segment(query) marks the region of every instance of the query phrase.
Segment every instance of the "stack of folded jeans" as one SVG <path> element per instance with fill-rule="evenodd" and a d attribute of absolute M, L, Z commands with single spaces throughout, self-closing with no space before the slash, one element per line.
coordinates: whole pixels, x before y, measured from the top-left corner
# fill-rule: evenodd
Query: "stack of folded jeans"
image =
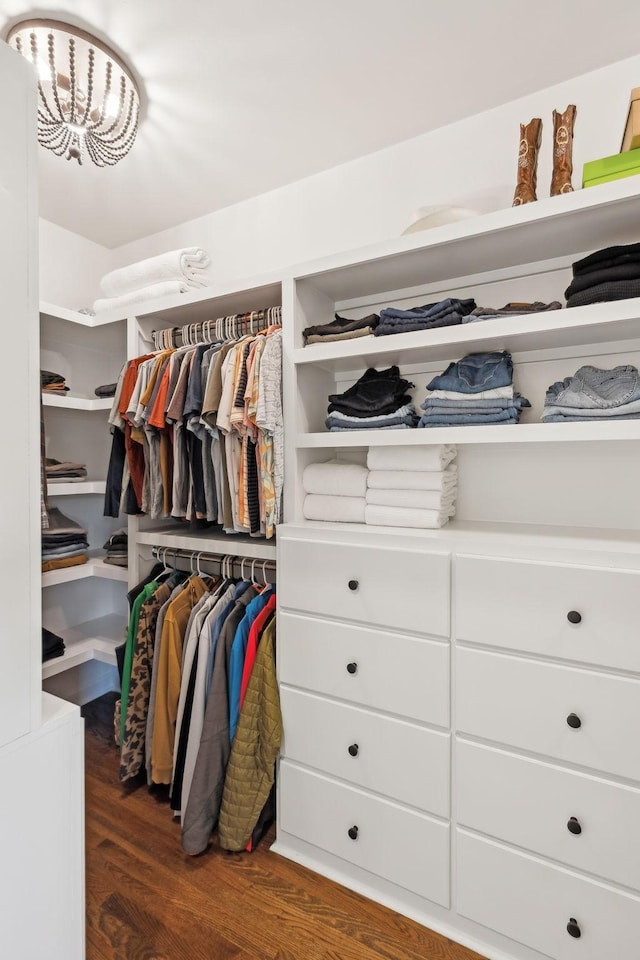
<path fill-rule="evenodd" d="M 527 315 L 562 309 L 562 304 L 558 301 L 554 301 L 547 303 L 537 301 L 533 302 L 511 302 L 500 308 L 484 307 L 478 307 L 462 319 L 464 324 L 501 317 L 510 317 Z"/>
<path fill-rule="evenodd" d="M 639 297 L 640 293 L 640 243 L 609 247 L 596 252 L 572 264 L 573 278 L 572 282 L 565 292 L 568 307 Z"/>
<path fill-rule="evenodd" d="M 306 494 L 303 507 L 303 512 L 306 519 L 333 522 L 347 522 L 364 523 L 368 469 L 362 465 L 335 460 L 307 465 L 303 473 L 303 488 Z"/>
<path fill-rule="evenodd" d="M 394 366 L 384 370 L 378 371 L 370 367 L 357 382 L 344 393 L 329 396 L 328 416 L 325 424 L 328 430 L 335 432 L 346 430 L 379 429 L 405 429 L 414 428 L 417 424 L 418 418 L 413 407 L 411 397 L 406 391 L 415 385 L 400 377 L 398 367 Z"/>
<path fill-rule="evenodd" d="M 371 335 L 377 326 L 380 319 L 377 314 L 372 314 L 356 319 L 345 318 L 336 313 L 332 322 L 327 324 L 310 326 L 303 330 L 303 339 L 305 345 L 322 342 L 331 342 L 351 339 Z"/>
<path fill-rule="evenodd" d="M 602 369 L 587 365 L 582 367 L 572 376 L 551 384 L 546 393 L 542 422 L 557 422 L 614 419 L 640 419 L 640 375 L 637 368 L 631 365 L 618 366 L 610 370 Z"/>
<path fill-rule="evenodd" d="M 456 447 L 447 445 L 437 445 L 426 447 L 381 447 L 369 448 L 367 462 L 369 469 L 367 481 L 366 508 L 365 515 L 366 523 L 374 525 L 423 528 L 439 528 L 446 524 L 455 513 L 455 504 L 457 489 L 457 468 L 455 464 Z"/>
<path fill-rule="evenodd" d="M 404 310 L 393 307 L 383 309 L 380 314 L 380 322 L 374 330 L 376 336 L 390 335 L 405 332 L 411 332 L 461 324 L 466 316 L 477 306 L 473 299 L 462 300 L 454 298 L 448 298 L 441 301 Z"/>
<path fill-rule="evenodd" d="M 57 508 L 49 507 L 49 527 L 42 535 L 42 573 L 70 566 L 86 563 L 88 559 L 87 551 L 88 547 L 87 531 L 74 521 L 67 517 Z"/>
<path fill-rule="evenodd" d="M 85 480 L 87 476 L 87 470 L 85 465 L 68 461 L 62 462 L 52 458 L 45 458 L 45 470 L 47 483 L 66 482 L 79 482 Z"/>
<path fill-rule="evenodd" d="M 443 373 L 433 378 L 427 386 L 429 393 L 427 399 L 420 405 L 424 412 L 418 427 L 434 427 L 459 425 L 506 424 L 517 423 L 522 408 L 530 406 L 529 401 L 513 390 L 513 363 L 509 353 L 504 351 L 472 354 L 450 364 Z"/>
<path fill-rule="evenodd" d="M 105 543 L 103 547 L 107 552 L 104 558 L 104 563 L 124 567 L 128 567 L 128 534 L 126 528 L 121 528 L 113 533 Z"/>

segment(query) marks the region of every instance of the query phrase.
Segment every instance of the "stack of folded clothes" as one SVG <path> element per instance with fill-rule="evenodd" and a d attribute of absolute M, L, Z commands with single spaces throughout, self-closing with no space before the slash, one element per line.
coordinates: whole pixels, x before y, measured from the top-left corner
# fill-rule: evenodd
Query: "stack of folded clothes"
<path fill-rule="evenodd" d="M 418 426 L 422 428 L 459 425 L 504 424 L 517 423 L 523 407 L 531 406 L 529 401 L 513 390 L 513 364 L 510 354 L 505 351 L 471 354 L 450 364 L 443 373 L 433 378 L 427 386 L 429 392 L 427 398 L 421 405 L 424 412 Z"/>
<path fill-rule="evenodd" d="M 45 458 L 45 469 L 47 484 L 61 482 L 79 482 L 86 479 L 87 475 L 86 465 L 67 461 L 62 462 L 52 458 Z"/>
<path fill-rule="evenodd" d="M 305 519 L 337 522 L 347 522 L 364 523 L 368 472 L 366 467 L 356 464 L 333 460 L 308 465 L 303 472 L 303 488 L 306 494 L 303 507 Z"/>
<path fill-rule="evenodd" d="M 87 531 L 74 521 L 64 515 L 57 508 L 49 507 L 49 527 L 42 535 L 42 573 L 54 570 L 86 563 L 88 559 L 87 551 L 88 547 Z"/>
<path fill-rule="evenodd" d="M 640 419 L 640 377 L 637 367 L 630 365 L 619 366 L 609 370 L 586 365 L 580 368 L 574 375 L 552 384 L 546 392 L 542 422 L 557 422 L 614 419 Z"/>
<path fill-rule="evenodd" d="M 373 332 L 377 336 L 390 335 L 398 333 L 419 331 L 461 324 L 466 316 L 476 308 L 476 302 L 472 299 L 464 299 L 448 298 L 441 301 L 404 310 L 393 307 L 385 308 L 380 312 L 380 322 Z"/>
<path fill-rule="evenodd" d="M 95 388 L 94 392 L 97 398 L 109 398 L 114 397 L 117 387 L 117 383 L 114 382 L 109 384 L 101 385 Z"/>
<path fill-rule="evenodd" d="M 573 278 L 572 282 L 565 292 L 568 307 L 580 306 L 598 302 L 603 302 L 640 297 L 640 243 L 608 247 L 596 252 L 572 264 Z"/>
<path fill-rule="evenodd" d="M 102 547 L 108 552 L 104 558 L 104 563 L 118 566 L 127 567 L 128 563 L 128 536 L 126 528 L 121 528 L 113 533 Z"/>
<path fill-rule="evenodd" d="M 65 644 L 63 639 L 54 633 L 42 626 L 42 661 L 43 663 L 63 655 L 65 651 Z"/>
<path fill-rule="evenodd" d="M 462 319 L 464 324 L 479 321 L 493 319 L 500 317 L 510 317 L 527 315 L 562 309 L 562 304 L 558 301 L 554 301 L 547 303 L 537 301 L 535 302 L 511 302 L 500 308 L 484 307 L 478 307 Z"/>
<path fill-rule="evenodd" d="M 376 314 L 372 314 L 356 319 L 350 319 L 343 317 L 336 313 L 333 321 L 327 324 L 310 326 L 303 330 L 304 345 L 323 342 L 332 342 L 357 338 L 371 335 L 379 323 L 380 317 Z"/>
<path fill-rule="evenodd" d="M 325 425 L 329 431 L 336 432 L 347 430 L 380 429 L 407 429 L 415 427 L 418 421 L 410 396 L 406 391 L 415 385 L 400 377 L 398 367 L 394 366 L 384 370 L 378 371 L 370 367 L 357 382 L 344 393 L 329 396 L 328 416 Z"/>
<path fill-rule="evenodd" d="M 443 527 L 454 514 L 457 486 L 457 468 L 454 462 L 456 451 L 455 446 L 440 445 L 427 447 L 383 447 L 369 448 L 367 461 L 369 469 L 367 485 L 365 519 L 367 524 L 402 527 L 433 528 Z"/>
<path fill-rule="evenodd" d="M 43 393 L 64 396 L 66 392 L 69 392 L 69 388 L 66 384 L 65 379 L 62 375 L 51 371 L 40 370 L 41 382 L 41 389 Z"/>
<path fill-rule="evenodd" d="M 93 309 L 95 314 L 124 309 L 132 305 L 153 299 L 185 293 L 205 287 L 211 283 L 208 274 L 210 259 L 206 251 L 198 247 L 189 247 L 168 252 L 115 270 L 103 277 L 100 284 L 102 297 L 94 302 Z"/>

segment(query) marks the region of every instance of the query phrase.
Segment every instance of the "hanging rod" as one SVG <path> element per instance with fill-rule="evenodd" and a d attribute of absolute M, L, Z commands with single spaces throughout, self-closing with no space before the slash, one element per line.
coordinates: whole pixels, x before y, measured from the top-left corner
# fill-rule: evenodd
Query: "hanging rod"
<path fill-rule="evenodd" d="M 261 583 L 275 583 L 276 565 L 274 561 L 263 559 L 243 557 L 232 554 L 214 554 L 203 551 L 181 549 L 162 546 L 152 546 L 152 556 L 166 565 L 177 569 L 177 560 L 184 560 L 189 561 L 192 572 L 200 571 L 200 564 L 219 564 L 221 574 L 231 577 L 237 568 L 241 579 L 249 579 L 254 582 L 257 575 L 262 577 Z M 195 571 L 193 566 L 195 560 Z"/>

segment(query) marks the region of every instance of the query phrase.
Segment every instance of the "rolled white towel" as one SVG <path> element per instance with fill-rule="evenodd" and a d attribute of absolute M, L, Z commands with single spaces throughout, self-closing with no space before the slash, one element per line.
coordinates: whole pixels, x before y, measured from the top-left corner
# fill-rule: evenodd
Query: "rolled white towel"
<path fill-rule="evenodd" d="M 105 297 L 118 297 L 149 285 L 168 280 L 180 280 L 195 288 L 207 286 L 208 282 L 205 272 L 210 265 L 210 258 L 206 251 L 198 247 L 189 247 L 164 253 L 115 270 L 105 275 L 100 283 L 101 291 Z"/>
<path fill-rule="evenodd" d="M 416 490 L 383 490 L 367 489 L 366 504 L 371 504 L 385 506 L 445 511 L 455 504 L 456 494 L 455 489 L 449 492 Z"/>
<path fill-rule="evenodd" d="M 367 465 L 370 470 L 391 470 L 434 471 L 444 470 L 455 458 L 457 451 L 455 445 L 426 445 L 417 446 L 370 447 L 368 451 Z"/>
<path fill-rule="evenodd" d="M 175 280 L 165 280 L 139 289 L 130 293 L 114 297 L 100 298 L 94 302 L 93 309 L 96 314 L 116 311 L 121 312 L 128 307 L 163 297 L 185 294 L 193 289 L 185 281 Z"/>
<path fill-rule="evenodd" d="M 307 494 L 304 501 L 303 512 L 306 519 L 333 522 L 344 522 L 365 523 L 365 508 L 366 502 L 364 497 L 351 497 Z"/>
<path fill-rule="evenodd" d="M 366 493 L 368 472 L 367 468 L 358 464 L 335 460 L 310 464 L 303 471 L 303 486 L 305 493 L 312 494 L 352 497 L 364 497 Z"/>
<path fill-rule="evenodd" d="M 367 484 L 369 489 L 391 490 L 446 491 L 455 488 L 457 483 L 457 468 L 456 464 L 451 464 L 443 471 L 380 470 L 371 470 L 368 475 Z"/>
<path fill-rule="evenodd" d="M 439 528 L 446 524 L 454 512 L 423 509 L 417 509 L 383 506 L 370 504 L 365 507 L 365 523 L 372 525 L 418 528 Z"/>

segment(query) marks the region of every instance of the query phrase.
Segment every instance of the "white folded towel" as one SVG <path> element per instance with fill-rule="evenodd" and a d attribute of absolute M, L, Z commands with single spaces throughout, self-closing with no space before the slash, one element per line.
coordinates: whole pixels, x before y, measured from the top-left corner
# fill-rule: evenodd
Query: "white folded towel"
<path fill-rule="evenodd" d="M 123 312 L 128 307 L 156 299 L 173 295 L 184 294 L 193 289 L 185 281 L 175 280 L 165 280 L 148 286 L 142 287 L 135 291 L 120 296 L 97 299 L 93 305 L 93 309 L 96 314 L 115 311 Z"/>
<path fill-rule="evenodd" d="M 444 470 L 456 456 L 456 447 L 452 445 L 426 445 L 424 446 L 370 447 L 368 451 L 367 464 L 370 470 L 392 470 L 433 471 Z"/>
<path fill-rule="evenodd" d="M 105 297 L 118 297 L 156 283 L 168 280 L 180 280 L 194 288 L 208 286 L 208 280 L 204 273 L 210 265 L 210 258 L 206 251 L 198 247 L 189 247 L 164 253 L 115 270 L 105 275 L 100 283 L 101 291 Z"/>
<path fill-rule="evenodd" d="M 371 470 L 368 475 L 367 484 L 369 489 L 392 490 L 403 490 L 446 491 L 455 488 L 457 483 L 457 468 L 456 464 L 451 464 L 443 471 L 380 470 Z"/>
<path fill-rule="evenodd" d="M 417 509 L 372 505 L 367 505 L 365 511 L 365 523 L 372 525 L 419 528 L 438 528 L 444 526 L 454 512 L 423 509 Z"/>
<path fill-rule="evenodd" d="M 308 494 L 304 499 L 303 512 L 306 519 L 333 522 L 344 522 L 365 523 L 365 508 L 366 502 L 364 497 L 355 497 L 320 495 Z"/>
<path fill-rule="evenodd" d="M 310 464 L 303 471 L 303 486 L 305 493 L 313 494 L 352 497 L 364 497 L 366 493 L 368 471 L 366 467 L 356 464 L 335 460 Z"/>
<path fill-rule="evenodd" d="M 396 507 L 445 511 L 455 504 L 456 490 L 446 492 L 438 491 L 410 490 L 384 490 L 368 489 L 366 497 L 367 504 Z"/>

